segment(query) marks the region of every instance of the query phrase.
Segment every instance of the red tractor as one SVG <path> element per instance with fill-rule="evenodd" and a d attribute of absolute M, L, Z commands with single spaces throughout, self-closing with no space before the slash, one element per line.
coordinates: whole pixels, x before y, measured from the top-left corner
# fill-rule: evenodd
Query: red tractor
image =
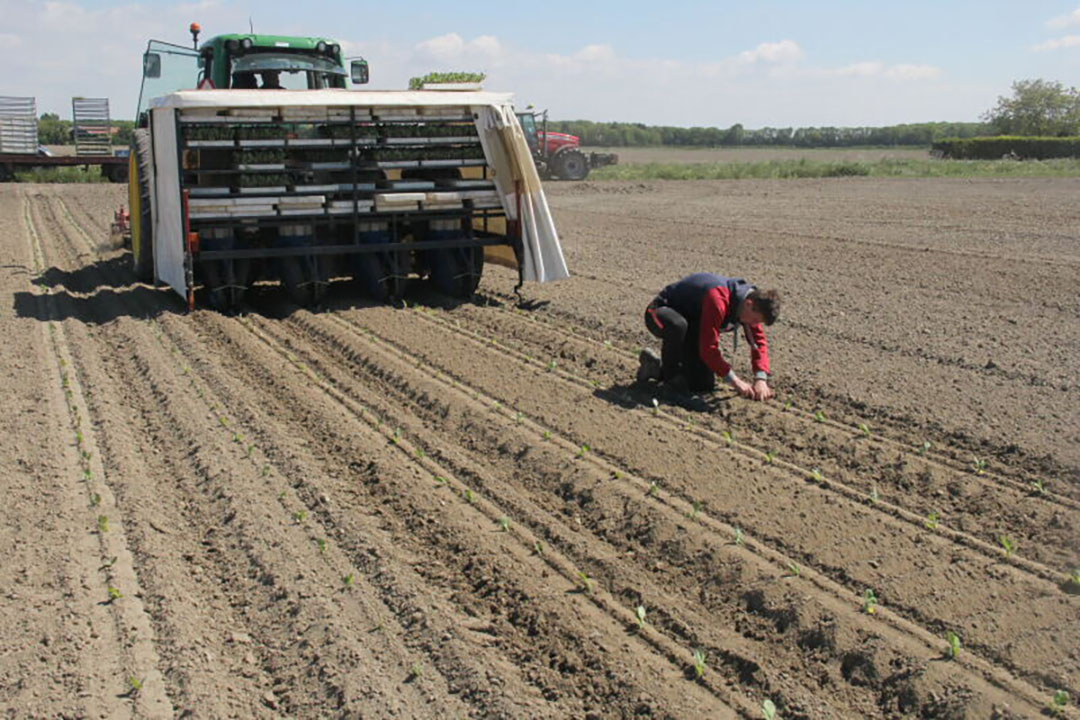
<path fill-rule="evenodd" d="M 584 180 L 591 169 L 617 164 L 619 155 L 610 153 L 583 152 L 580 148 L 580 139 L 576 136 L 563 133 L 549 132 L 547 128 L 547 110 L 541 113 L 531 112 L 521 112 L 517 114 L 531 151 L 538 171 L 542 177 L 569 180 Z M 541 125 L 538 130 L 538 117 Z"/>

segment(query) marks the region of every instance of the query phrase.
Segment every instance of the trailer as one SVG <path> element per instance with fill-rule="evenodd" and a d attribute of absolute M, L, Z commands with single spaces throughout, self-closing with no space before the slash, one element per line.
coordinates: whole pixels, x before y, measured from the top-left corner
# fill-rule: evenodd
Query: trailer
<path fill-rule="evenodd" d="M 277 279 L 299 304 L 319 303 L 333 279 L 353 278 L 360 293 L 382 301 L 401 296 L 408 276 L 424 277 L 449 296 L 469 297 L 477 287 L 486 261 L 518 268 L 519 280 L 544 282 L 568 276 L 557 234 L 527 142 L 507 94 L 471 91 L 243 90 L 204 90 L 177 91 L 150 101 L 147 128 L 136 132 L 137 144 L 131 156 L 131 231 L 134 266 L 142 278 L 168 285 L 194 308 L 197 292 L 216 308 L 235 309 L 256 282 Z"/>

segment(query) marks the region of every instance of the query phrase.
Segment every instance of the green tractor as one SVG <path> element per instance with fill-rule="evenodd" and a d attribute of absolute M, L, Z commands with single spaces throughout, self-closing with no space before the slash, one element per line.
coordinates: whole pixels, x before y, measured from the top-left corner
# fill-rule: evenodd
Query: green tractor
<path fill-rule="evenodd" d="M 202 27 L 193 22 L 190 27 L 193 43 L 191 48 L 151 39 L 143 56 L 143 75 L 136 115 L 136 128 L 129 158 L 130 243 L 135 273 L 141 281 L 154 281 L 154 269 L 149 178 L 152 150 L 148 124 L 148 110 L 151 99 L 184 89 L 279 89 L 308 90 L 339 88 L 367 83 L 369 79 L 368 63 L 362 58 L 344 59 L 340 44 L 329 38 L 247 34 L 218 35 L 200 45 L 197 39 Z"/>

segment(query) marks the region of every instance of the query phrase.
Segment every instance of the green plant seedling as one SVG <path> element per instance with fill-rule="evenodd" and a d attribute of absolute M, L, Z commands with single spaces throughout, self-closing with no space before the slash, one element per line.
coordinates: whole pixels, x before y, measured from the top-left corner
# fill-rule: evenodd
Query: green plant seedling
<path fill-rule="evenodd" d="M 826 417 L 825 413 L 821 410 L 817 410 L 813 416 L 815 421 L 821 423 L 825 421 Z"/>
<path fill-rule="evenodd" d="M 774 450 L 766 453 L 764 460 L 766 464 L 773 464 L 775 461 L 778 452 Z"/>
<path fill-rule="evenodd" d="M 734 443 L 733 435 L 730 431 L 725 430 L 720 433 L 722 437 L 726 442 L 729 446 Z"/>
<path fill-rule="evenodd" d="M 579 459 L 584 457 L 586 453 L 588 453 L 592 448 L 587 444 L 582 444 L 576 456 Z"/>
<path fill-rule="evenodd" d="M 303 509 L 293 512 L 293 519 L 299 524 L 303 524 L 306 520 L 308 516 L 308 511 Z"/>
<path fill-rule="evenodd" d="M 224 427 L 228 427 L 229 423 L 228 419 L 227 418 L 223 416 L 219 416 L 218 419 L 220 424 Z"/>
<path fill-rule="evenodd" d="M 102 499 L 100 494 L 96 493 L 91 493 L 90 498 L 90 503 L 91 507 L 97 507 L 101 505 Z"/>
<path fill-rule="evenodd" d="M 539 556 L 544 556 L 544 544 L 540 541 L 534 541 L 534 549 L 535 553 Z"/>
<path fill-rule="evenodd" d="M 344 587 L 349 588 L 353 587 L 355 580 L 354 573 L 350 573 L 343 576 L 342 580 Z"/>
<path fill-rule="evenodd" d="M 863 609 L 866 614 L 876 614 L 878 601 L 874 592 L 872 589 L 866 589 L 864 595 L 864 600 Z"/>
<path fill-rule="evenodd" d="M 104 533 L 109 532 L 109 520 L 107 516 L 103 515 L 99 515 L 97 519 L 97 525 L 99 532 Z"/>
<path fill-rule="evenodd" d="M 948 644 L 947 653 L 947 657 L 951 659 L 956 659 L 961 651 L 961 639 L 956 633 L 950 630 L 946 634 L 946 639 Z"/>
<path fill-rule="evenodd" d="M 246 457 L 251 458 L 253 454 L 255 448 L 254 444 L 249 444 L 246 449 Z"/>
<path fill-rule="evenodd" d="M 510 528 L 510 520 L 507 516 L 503 516 L 497 521 L 500 527 L 502 532 L 508 532 Z"/>
<path fill-rule="evenodd" d="M 788 400 L 783 404 L 783 409 L 785 412 L 790 410 L 792 406 L 792 401 Z"/>
<path fill-rule="evenodd" d="M 703 509 L 703 503 L 700 501 L 693 501 L 692 508 L 691 519 L 696 520 L 702 511 Z"/>
<path fill-rule="evenodd" d="M 1047 494 L 1048 487 L 1048 483 L 1042 479 L 1038 479 L 1031 482 L 1030 485 L 1032 489 L 1036 494 L 1043 495 Z"/>
<path fill-rule="evenodd" d="M 318 548 L 320 553 L 325 553 L 327 546 L 327 542 L 324 538 L 320 538 L 316 540 L 316 544 Z"/>
<path fill-rule="evenodd" d="M 776 720 L 777 716 L 777 710 L 775 704 L 769 699 L 765 699 L 762 704 L 762 715 L 765 720 Z"/>
<path fill-rule="evenodd" d="M 971 465 L 973 472 L 977 475 L 984 475 L 986 472 L 987 464 L 987 460 L 974 456 Z"/>
<path fill-rule="evenodd" d="M 238 432 L 234 432 L 233 437 L 233 442 L 238 444 L 242 444 L 244 439 L 242 435 Z"/>
<path fill-rule="evenodd" d="M 1054 694 L 1048 707 L 1050 714 L 1056 716 L 1062 716 L 1070 701 L 1069 693 L 1059 688 Z"/>
<path fill-rule="evenodd" d="M 391 438 L 391 442 L 396 445 L 400 442 L 402 436 L 400 428 L 396 428 L 393 433 Z"/>
<path fill-rule="evenodd" d="M 423 667 L 421 663 L 416 662 L 411 665 L 410 670 L 410 679 L 420 679 L 423 675 Z"/>
<path fill-rule="evenodd" d="M 654 497 L 658 494 L 658 485 L 656 481 L 652 481 L 647 492 L 647 495 Z"/>
<path fill-rule="evenodd" d="M 552 432 L 548 430 L 544 430 L 542 434 L 542 439 L 546 441 L 551 440 L 552 436 Z"/>
<path fill-rule="evenodd" d="M 644 628 L 646 624 L 646 610 L 643 605 L 639 605 L 636 609 L 636 617 L 638 624 L 639 628 Z"/>
<path fill-rule="evenodd" d="M 793 561 L 789 562 L 787 566 L 793 577 L 799 578 L 801 574 L 801 565 Z"/>
<path fill-rule="evenodd" d="M 923 456 L 932 448 L 932 443 L 929 441 L 924 441 L 917 451 L 918 455 Z"/>
<path fill-rule="evenodd" d="M 814 468 L 811 472 L 811 477 L 816 481 L 820 482 L 824 480 L 824 477 L 822 473 L 819 468 Z"/>
<path fill-rule="evenodd" d="M 471 489 L 467 488 L 463 491 L 462 495 L 466 502 L 473 504 L 475 500 L 475 495 Z"/>
<path fill-rule="evenodd" d="M 1011 557 L 1015 552 L 1017 548 L 1016 542 L 1009 536 L 1001 535 L 999 541 L 1004 550 L 1006 557 Z"/>
<path fill-rule="evenodd" d="M 613 479 L 614 479 L 618 480 L 623 478 L 623 473 L 619 470 L 615 469 L 617 470 L 613 470 L 612 475 Z"/>
<path fill-rule="evenodd" d="M 1069 583 L 1075 587 L 1080 588 L 1080 567 L 1075 567 L 1072 571 L 1069 578 Z"/>
<path fill-rule="evenodd" d="M 745 543 L 745 535 L 743 530 L 738 527 L 734 527 L 734 541 L 735 545 L 739 546 L 743 546 Z"/>
<path fill-rule="evenodd" d="M 929 514 L 924 522 L 925 526 L 929 529 L 933 530 L 937 528 L 939 524 L 940 518 L 940 512 L 934 511 Z"/>
<path fill-rule="evenodd" d="M 132 695 L 138 694 L 143 688 L 144 680 L 133 675 L 128 677 L 128 684 Z"/>
<path fill-rule="evenodd" d="M 878 488 L 875 482 L 872 486 L 870 493 L 870 498 L 873 503 L 876 504 L 880 501 L 880 496 Z"/>
<path fill-rule="evenodd" d="M 701 649 L 695 649 L 693 653 L 693 666 L 696 679 L 701 679 L 704 675 L 706 667 L 706 663 L 707 657 L 705 652 Z"/>
<path fill-rule="evenodd" d="M 593 593 L 594 581 L 583 571 L 578 571 L 577 575 L 585 594 L 591 595 Z"/>
<path fill-rule="evenodd" d="M 279 500 L 280 501 L 285 499 L 287 494 L 287 490 L 282 490 L 279 494 L 278 498 Z"/>
<path fill-rule="evenodd" d="M 557 363 L 555 360 L 551 360 L 547 365 L 547 370 L 550 371 L 554 371 L 557 367 Z"/>
<path fill-rule="evenodd" d="M 109 602 L 114 601 L 123 597 L 122 593 L 119 589 L 114 587 L 110 585 L 111 586 L 107 586 L 107 593 L 109 598 Z"/>
<path fill-rule="evenodd" d="M 439 475 L 435 475 L 434 479 L 438 484 L 442 486 L 447 486 L 448 482 L 447 478 Z"/>
<path fill-rule="evenodd" d="M 83 472 L 83 478 L 85 482 L 90 482 L 92 479 L 92 473 L 90 469 L 86 468 Z"/>
<path fill-rule="evenodd" d="M 520 411 L 516 412 L 515 417 L 516 424 L 522 424 L 524 420 L 524 414 Z"/>
<path fill-rule="evenodd" d="M 426 452 L 421 448 L 417 448 L 415 452 L 416 457 L 421 459 L 425 457 L 426 456 Z"/>
<path fill-rule="evenodd" d="M 657 398 L 652 398 L 652 411 L 654 415 L 659 415 L 659 403 Z"/>
<path fill-rule="evenodd" d="M 859 423 L 859 429 L 865 437 L 869 438 L 872 437 L 873 433 L 869 426 L 865 423 Z"/>
<path fill-rule="evenodd" d="M 269 475 L 270 471 L 270 466 L 265 464 L 262 468 L 261 473 L 263 477 L 267 477 Z"/>

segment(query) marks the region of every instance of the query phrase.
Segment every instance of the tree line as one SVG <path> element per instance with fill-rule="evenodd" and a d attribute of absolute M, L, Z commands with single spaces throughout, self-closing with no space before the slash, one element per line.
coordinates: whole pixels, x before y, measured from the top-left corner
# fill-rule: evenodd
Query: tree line
<path fill-rule="evenodd" d="M 61 119 L 56 113 L 43 113 L 38 120 L 38 143 L 44 145 L 74 145 L 72 121 Z M 112 137 L 112 144 L 119 147 L 129 146 L 133 138 L 134 121 L 113 120 L 111 125 L 118 130 Z"/>

